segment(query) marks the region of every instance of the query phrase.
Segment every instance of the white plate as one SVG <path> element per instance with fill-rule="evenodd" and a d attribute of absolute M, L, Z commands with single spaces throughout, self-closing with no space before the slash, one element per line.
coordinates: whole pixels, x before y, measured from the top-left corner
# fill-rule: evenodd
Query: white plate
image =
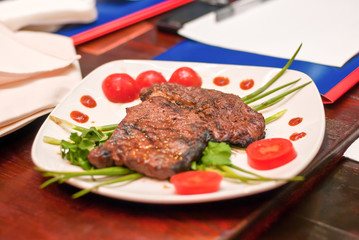
<path fill-rule="evenodd" d="M 244 96 L 258 88 L 274 76 L 280 69 L 274 68 L 200 63 L 140 60 L 119 60 L 102 65 L 87 76 L 53 111 L 51 115 L 73 122 L 70 117 L 70 111 L 78 110 L 89 115 L 90 119 L 84 126 L 96 126 L 117 123 L 125 116 L 125 108 L 139 103 L 139 100 L 126 104 L 115 104 L 108 101 L 101 90 L 101 83 L 109 74 L 122 72 L 127 73 L 135 78 L 140 72 L 150 69 L 160 71 L 168 79 L 174 70 L 183 66 L 189 66 L 196 70 L 203 78 L 203 88 L 211 88 Z M 279 137 L 288 138 L 293 132 L 303 132 L 308 133 L 305 137 L 293 142 L 295 148 L 298 154 L 297 158 L 284 166 L 272 170 L 258 171 L 251 169 L 247 164 L 245 151 L 236 151 L 232 156 L 233 163 L 243 168 L 268 177 L 277 177 L 288 178 L 298 175 L 312 160 L 320 148 L 325 133 L 325 119 L 324 110 L 320 95 L 314 83 L 311 83 L 304 88 L 289 96 L 282 101 L 262 112 L 265 117 L 269 116 L 283 109 L 287 109 L 286 114 L 280 119 L 266 126 L 266 138 Z M 175 193 L 174 188 L 168 181 L 160 181 L 147 178 L 143 178 L 127 184 L 119 184 L 102 187 L 93 192 L 110 197 L 137 202 L 169 204 L 208 202 L 247 196 L 275 188 L 284 183 L 278 182 L 264 182 L 250 185 L 231 181 L 222 181 L 221 188 L 218 192 L 208 194 L 188 195 L 179 195 Z M 79 171 L 78 167 L 70 165 L 66 160 L 61 159 L 59 152 L 59 147 L 43 143 L 43 136 L 49 136 L 61 139 L 68 139 L 69 133 L 51 121 L 47 119 L 39 131 L 34 142 L 32 150 L 32 157 L 36 166 L 44 169 L 58 171 Z M 298 85 L 312 80 L 305 74 L 297 71 L 289 70 L 273 85 L 272 88 L 300 78 Z M 68 183 L 79 188 L 88 188 L 97 184 L 88 178 L 70 179 Z M 92 109 L 82 106 L 79 99 L 84 95 L 91 95 L 97 102 L 98 106 Z M 230 78 L 230 84 L 224 87 L 215 86 L 212 82 L 217 75 Z M 252 89 L 244 91 L 239 88 L 240 81 L 251 78 L 255 80 L 255 85 Z M 303 117 L 303 122 L 296 126 L 289 126 L 288 121 L 295 117 Z"/>

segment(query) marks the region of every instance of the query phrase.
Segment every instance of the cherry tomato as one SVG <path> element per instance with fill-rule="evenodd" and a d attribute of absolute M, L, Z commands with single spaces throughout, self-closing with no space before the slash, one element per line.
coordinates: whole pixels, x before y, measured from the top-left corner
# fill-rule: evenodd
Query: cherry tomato
<path fill-rule="evenodd" d="M 191 86 L 200 87 L 202 84 L 202 80 L 198 73 L 193 70 L 192 68 L 186 67 L 183 67 L 179 68 L 173 72 L 168 82 L 171 83 L 175 83 L 180 84 L 184 86 Z"/>
<path fill-rule="evenodd" d="M 141 89 L 145 87 L 148 87 L 155 83 L 161 83 L 166 82 L 166 80 L 163 75 L 159 72 L 151 70 L 149 70 L 141 73 L 137 76 L 136 81 L 138 88 Z"/>
<path fill-rule="evenodd" d="M 182 195 L 197 194 L 209 193 L 218 191 L 220 187 L 220 183 L 223 177 L 219 173 L 208 171 L 188 171 L 186 172 L 178 173 L 170 178 L 170 182 L 174 185 L 177 193 Z"/>
<path fill-rule="evenodd" d="M 246 150 L 248 163 L 252 168 L 259 170 L 267 170 L 279 167 L 291 161 L 296 158 L 297 154 L 295 150 L 291 141 L 287 139 L 281 138 L 271 138 L 269 139 L 263 139 L 252 143 L 248 146 Z"/>
<path fill-rule="evenodd" d="M 138 97 L 139 93 L 135 80 L 130 76 L 128 74 L 122 73 L 116 73 L 110 75 L 106 77 L 102 84 L 102 89 L 105 95 L 108 99 L 110 101 L 116 103 L 125 103 L 130 102 L 134 100 Z"/>

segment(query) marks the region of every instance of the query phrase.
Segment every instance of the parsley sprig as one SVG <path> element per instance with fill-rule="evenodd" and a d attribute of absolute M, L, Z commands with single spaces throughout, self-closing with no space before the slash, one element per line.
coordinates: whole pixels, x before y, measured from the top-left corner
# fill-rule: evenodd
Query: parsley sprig
<path fill-rule="evenodd" d="M 70 134 L 69 140 L 60 140 L 46 135 L 43 140 L 46 143 L 60 146 L 61 157 L 68 160 L 73 165 L 81 167 L 84 171 L 74 172 L 69 172 L 49 171 L 39 168 L 34 168 L 42 173 L 44 177 L 52 177 L 39 187 L 44 188 L 53 183 L 62 183 L 72 178 L 84 176 L 100 176 L 97 178 L 93 178 L 94 181 L 98 181 L 100 183 L 91 188 L 82 190 L 72 195 L 73 198 L 77 198 L 86 194 L 102 186 L 121 182 L 135 180 L 144 176 L 125 167 L 118 166 L 99 169 L 95 169 L 88 160 L 87 157 L 90 151 L 96 147 L 101 145 L 110 137 L 117 125 L 117 124 L 86 128 L 75 125 L 63 119 L 50 115 L 48 118 L 63 128 L 75 131 Z M 114 177 L 116 178 L 106 179 L 109 177 Z"/>
<path fill-rule="evenodd" d="M 61 146 L 61 155 L 63 159 L 69 160 L 72 165 L 80 166 L 83 170 L 89 170 L 93 168 L 87 159 L 87 156 L 91 150 L 98 146 L 103 144 L 112 134 L 117 125 L 107 125 L 98 127 L 94 127 L 86 128 L 73 124 L 63 119 L 58 118 L 54 116 L 50 115 L 48 118 L 63 128 L 77 131 L 70 134 L 69 140 L 60 140 L 46 136 L 42 139 L 47 143 Z"/>
<path fill-rule="evenodd" d="M 97 146 L 101 144 L 108 139 L 106 135 L 97 130 L 93 128 L 91 128 L 84 132 L 80 135 L 77 133 L 71 133 L 70 137 L 70 141 L 61 140 L 61 154 L 62 158 L 69 160 L 72 165 L 76 165 L 80 167 L 85 170 L 89 170 L 93 167 L 87 160 L 87 156 L 92 149 Z"/>

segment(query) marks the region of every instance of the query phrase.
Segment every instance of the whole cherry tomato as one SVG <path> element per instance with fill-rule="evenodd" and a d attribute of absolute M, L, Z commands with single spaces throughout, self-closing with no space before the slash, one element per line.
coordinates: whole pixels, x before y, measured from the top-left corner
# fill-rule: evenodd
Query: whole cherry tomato
<path fill-rule="evenodd" d="M 191 86 L 200 87 L 202 84 L 202 79 L 197 72 L 195 72 L 192 68 L 186 67 L 181 67 L 176 70 L 173 73 L 170 78 L 168 82 L 171 83 L 177 83 L 184 86 Z"/>
<path fill-rule="evenodd" d="M 105 78 L 105 79 L 102 84 L 102 89 L 105 95 L 109 101 L 116 103 L 125 103 L 130 102 L 138 98 L 139 92 L 138 88 L 137 87 L 136 82 L 132 77 L 125 73 L 114 73 Z"/>
<path fill-rule="evenodd" d="M 166 82 L 166 80 L 164 76 L 159 72 L 153 70 L 149 70 L 141 73 L 137 76 L 136 81 L 138 88 L 141 89 L 145 87 L 148 87 L 155 83 L 162 83 Z"/>

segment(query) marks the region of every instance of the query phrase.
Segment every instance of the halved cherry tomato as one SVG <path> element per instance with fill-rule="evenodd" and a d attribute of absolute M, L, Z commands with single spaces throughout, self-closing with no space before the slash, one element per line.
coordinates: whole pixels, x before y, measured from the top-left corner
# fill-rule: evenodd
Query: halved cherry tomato
<path fill-rule="evenodd" d="M 137 76 L 136 81 L 138 88 L 141 89 L 145 87 L 148 87 L 155 83 L 161 83 L 166 82 L 166 80 L 164 76 L 159 72 L 153 70 L 149 70 L 141 73 Z"/>
<path fill-rule="evenodd" d="M 105 78 L 105 79 L 102 84 L 102 89 L 105 95 L 108 99 L 110 101 L 116 103 L 125 103 L 130 102 L 138 98 L 139 92 L 135 81 L 132 77 L 125 73 L 114 73 Z"/>
<path fill-rule="evenodd" d="M 174 185 L 177 193 L 183 195 L 198 194 L 209 193 L 218 191 L 220 187 L 220 183 L 223 177 L 219 173 L 208 171 L 188 171 L 186 172 L 178 173 L 170 178 L 170 182 Z"/>
<path fill-rule="evenodd" d="M 192 68 L 186 67 L 182 67 L 180 68 L 179 68 L 173 72 L 168 82 L 171 83 L 176 83 L 185 86 L 191 86 L 200 87 L 202 84 L 202 79 L 197 72 L 195 72 Z"/>
<path fill-rule="evenodd" d="M 287 139 L 281 138 L 271 138 L 269 139 L 263 139 L 252 143 L 248 146 L 246 150 L 248 163 L 252 168 L 259 170 L 267 170 L 279 167 L 291 161 L 296 158 L 297 154 L 295 150 L 291 141 Z"/>

